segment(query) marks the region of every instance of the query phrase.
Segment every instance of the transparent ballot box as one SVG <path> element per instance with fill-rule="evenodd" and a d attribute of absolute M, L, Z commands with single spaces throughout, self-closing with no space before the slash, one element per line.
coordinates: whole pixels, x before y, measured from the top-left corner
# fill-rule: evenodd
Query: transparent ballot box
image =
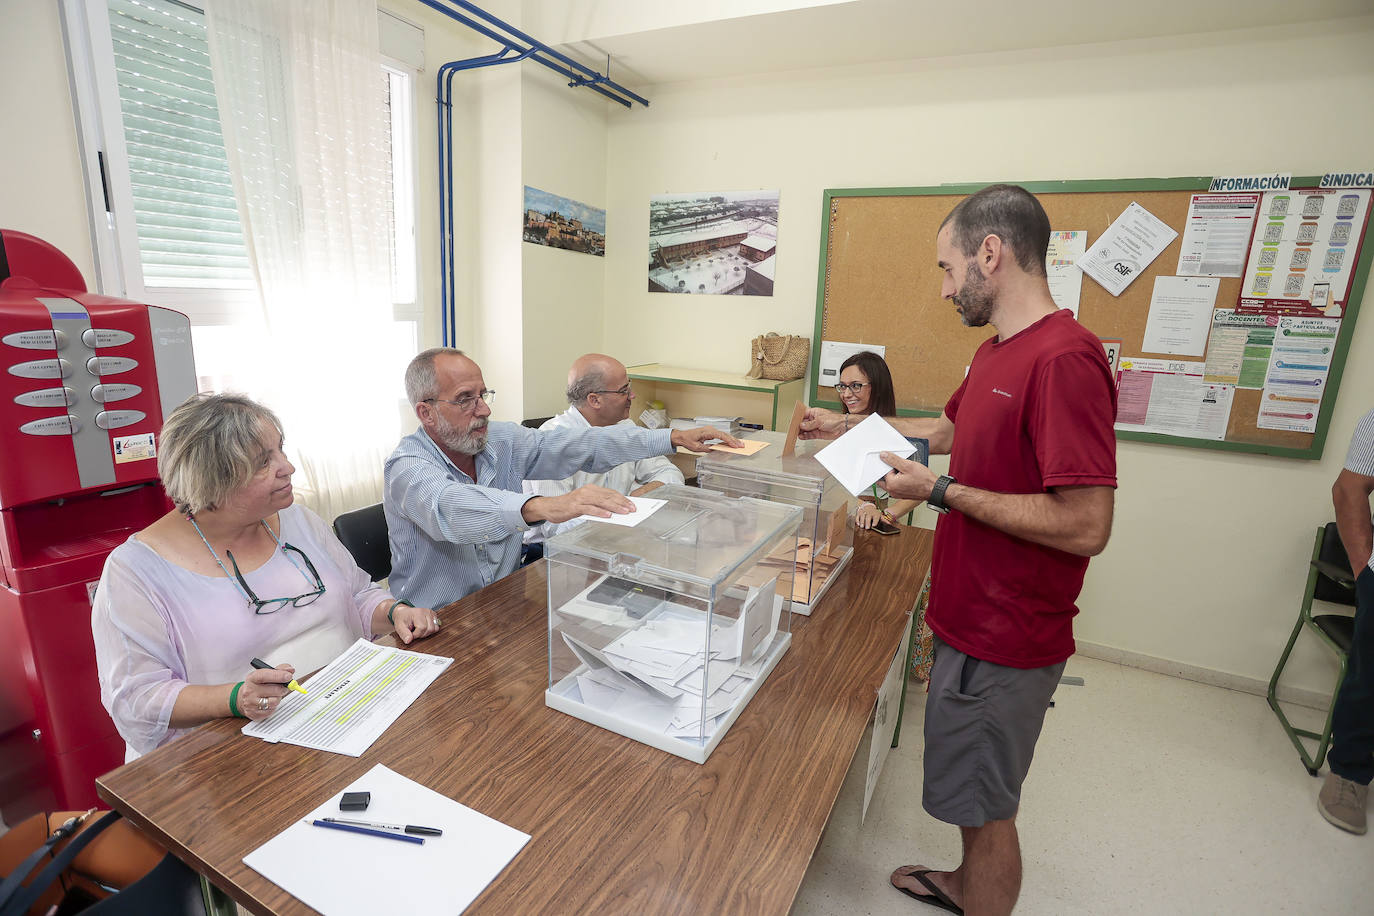
<path fill-rule="evenodd" d="M 589 520 L 546 541 L 549 620 L 549 685 L 545 698 L 548 706 L 689 760 L 704 762 L 790 644 L 790 605 L 800 509 L 753 499 L 735 499 L 682 486 L 664 486 L 650 494 L 664 503 L 635 527 Z"/>
<path fill-rule="evenodd" d="M 768 446 L 750 455 L 713 451 L 697 459 L 698 487 L 735 497 L 752 497 L 799 507 L 804 511 L 800 533 L 792 606 L 792 612 L 809 615 L 836 575 L 849 562 L 853 547 L 853 526 L 849 516 L 857 501 L 814 457 L 814 453 L 829 443 L 824 441 L 797 441 L 794 456 L 783 456 L 785 432 L 750 432 L 745 438 L 769 442 Z"/>

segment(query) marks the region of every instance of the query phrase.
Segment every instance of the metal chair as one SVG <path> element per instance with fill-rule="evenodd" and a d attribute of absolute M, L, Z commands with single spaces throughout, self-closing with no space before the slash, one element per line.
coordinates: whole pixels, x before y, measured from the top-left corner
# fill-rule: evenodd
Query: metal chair
<path fill-rule="evenodd" d="M 374 582 L 388 578 L 392 568 L 387 526 L 382 503 L 342 514 L 334 520 L 333 530 L 360 568 L 367 572 Z"/>
<path fill-rule="evenodd" d="M 1299 616 L 1268 686 L 1267 699 L 1310 774 L 1316 777 L 1324 761 L 1330 742 L 1336 693 L 1346 674 L 1349 653 L 1353 639 L 1354 621 L 1352 616 L 1341 614 L 1312 614 L 1313 600 L 1353 607 L 1357 606 L 1354 578 L 1334 521 L 1317 530 Z M 1309 628 L 1338 658 L 1339 670 L 1321 733 L 1295 727 L 1281 708 L 1276 697 L 1277 683 L 1303 628 Z M 1309 755 L 1302 738 L 1318 741 L 1315 754 Z"/>

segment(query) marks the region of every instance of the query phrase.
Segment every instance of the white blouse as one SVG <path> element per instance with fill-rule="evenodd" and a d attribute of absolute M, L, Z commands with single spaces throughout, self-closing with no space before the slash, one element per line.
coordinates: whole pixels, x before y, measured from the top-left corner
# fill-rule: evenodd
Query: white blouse
<path fill-rule="evenodd" d="M 371 639 L 370 622 L 376 606 L 391 597 L 362 571 L 325 523 L 307 508 L 295 505 L 280 511 L 280 540 L 303 551 L 312 561 L 327 590 L 314 603 L 258 616 L 232 579 L 200 575 L 167 560 L 134 535 L 110 554 L 94 597 L 92 623 L 102 702 L 128 745 L 128 760 L 173 740 L 183 732 L 168 727 L 174 702 L 184 686 L 232 683 L 245 679 L 255 656 L 275 665 L 289 662 L 302 676 L 327 664 L 360 636 Z M 315 588 L 303 562 L 299 571 L 279 547 L 264 565 L 243 575 L 254 593 L 262 600 L 299 595 Z"/>

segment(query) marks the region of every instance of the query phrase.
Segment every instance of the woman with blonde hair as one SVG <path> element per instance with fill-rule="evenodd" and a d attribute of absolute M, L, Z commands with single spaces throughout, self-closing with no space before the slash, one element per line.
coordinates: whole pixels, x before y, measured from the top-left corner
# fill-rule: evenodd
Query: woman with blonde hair
<path fill-rule="evenodd" d="M 158 471 L 175 508 L 110 553 L 94 598 L 92 620 L 102 701 L 128 746 L 127 760 L 165 744 L 196 725 L 227 716 L 261 720 L 275 712 L 296 672 L 310 672 L 330 662 L 359 637 L 370 639 L 393 628 L 404 643 L 436 633 L 442 623 L 432 609 L 412 607 L 371 582 L 318 515 L 293 503 L 292 465 L 284 454 L 280 423 L 270 410 L 241 395 L 199 395 L 188 400 L 169 415 L 159 437 Z M 249 664 L 252 659 L 267 659 L 278 667 L 258 670 Z"/>

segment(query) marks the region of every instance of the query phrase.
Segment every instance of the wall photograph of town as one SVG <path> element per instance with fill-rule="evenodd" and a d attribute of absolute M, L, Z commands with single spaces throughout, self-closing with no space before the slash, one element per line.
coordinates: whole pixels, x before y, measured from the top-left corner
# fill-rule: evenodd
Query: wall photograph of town
<path fill-rule="evenodd" d="M 523 240 L 530 243 L 596 255 L 604 257 L 606 215 L 605 210 L 525 185 L 524 203 Z"/>
<path fill-rule="evenodd" d="M 772 296 L 777 235 L 779 191 L 749 191 L 659 195 L 651 198 L 648 276 L 648 291 L 693 294 Z"/>

